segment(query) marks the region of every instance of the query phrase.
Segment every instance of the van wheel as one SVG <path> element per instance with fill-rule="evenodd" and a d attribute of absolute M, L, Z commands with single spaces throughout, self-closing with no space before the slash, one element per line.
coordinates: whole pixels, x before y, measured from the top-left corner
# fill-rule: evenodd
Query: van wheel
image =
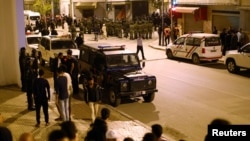
<path fill-rule="evenodd" d="M 121 102 L 121 98 L 117 96 L 117 94 L 112 90 L 110 90 L 109 93 L 109 101 L 112 106 L 117 107 Z"/>
<path fill-rule="evenodd" d="M 147 102 L 152 102 L 154 99 L 155 95 L 154 91 L 153 93 L 150 93 L 144 96 L 143 97 L 144 101 Z"/>
<path fill-rule="evenodd" d="M 174 59 L 173 54 L 171 50 L 167 50 L 166 54 L 168 59 L 173 59 L 173 57 Z"/>
<path fill-rule="evenodd" d="M 193 54 L 192 56 L 192 60 L 194 64 L 199 64 L 200 62 L 199 56 L 197 54 Z"/>
<path fill-rule="evenodd" d="M 240 70 L 239 66 L 238 68 L 234 60 L 232 59 L 230 59 L 226 61 L 227 70 L 231 73 L 236 73 Z"/>

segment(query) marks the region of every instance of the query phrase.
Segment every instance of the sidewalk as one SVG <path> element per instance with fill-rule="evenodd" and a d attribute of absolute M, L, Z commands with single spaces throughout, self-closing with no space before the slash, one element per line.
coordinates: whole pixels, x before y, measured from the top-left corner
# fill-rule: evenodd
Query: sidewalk
<path fill-rule="evenodd" d="M 54 98 L 53 94 L 51 100 L 49 103 L 49 119 L 50 125 L 45 127 L 44 117 L 41 110 L 41 127 L 35 127 L 36 122 L 35 117 L 35 111 L 27 111 L 26 93 L 20 91 L 20 89 L 16 86 L 7 86 L 0 88 L 0 110 L 2 115 L 4 119 L 4 123 L 1 125 L 8 127 L 12 132 L 15 141 L 17 141 L 20 135 L 25 132 L 31 132 L 34 136 L 37 141 L 46 141 L 47 139 L 48 133 L 55 129 L 59 129 L 60 122 L 53 120 L 58 117 L 58 113 L 54 102 Z M 140 122 L 108 105 L 101 105 L 100 109 L 105 107 L 111 110 L 111 114 L 109 126 L 109 129 L 116 131 L 119 141 L 121 141 L 126 137 L 132 137 L 136 141 L 141 141 L 143 136 L 146 132 L 150 132 L 150 127 L 147 126 Z M 79 141 L 82 140 L 85 136 L 89 127 L 91 121 L 90 110 L 89 108 L 81 98 L 81 96 L 74 96 L 72 99 L 72 120 L 76 125 L 79 132 Z M 165 137 L 169 141 L 173 141 L 171 138 Z M 52 78 L 49 78 L 49 81 L 52 81 Z"/>

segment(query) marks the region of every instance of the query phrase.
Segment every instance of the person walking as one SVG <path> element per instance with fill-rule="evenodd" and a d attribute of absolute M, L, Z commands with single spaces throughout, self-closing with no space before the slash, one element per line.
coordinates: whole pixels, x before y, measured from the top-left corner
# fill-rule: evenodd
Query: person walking
<path fill-rule="evenodd" d="M 26 89 L 26 93 L 28 105 L 28 110 L 35 110 L 34 106 L 33 103 L 34 105 L 33 94 L 33 82 L 36 77 L 36 75 L 33 70 L 32 66 L 33 60 L 32 61 L 31 57 L 29 57 L 26 59 L 25 68 L 25 75 Z"/>
<path fill-rule="evenodd" d="M 91 76 L 89 76 L 87 86 L 86 85 L 84 89 L 85 91 L 84 98 L 86 103 L 88 104 L 91 110 L 91 118 L 93 123 L 96 118 L 98 113 L 99 108 L 99 104 L 101 101 L 102 94 L 101 93 L 101 89 L 102 89 L 98 84 L 94 82 L 94 78 Z"/>
<path fill-rule="evenodd" d="M 145 60 L 145 58 L 143 48 L 143 40 L 141 35 L 139 35 L 139 37 L 137 39 L 137 49 L 136 53 L 138 56 L 139 51 L 141 51 L 142 59 Z"/>
<path fill-rule="evenodd" d="M 102 32 L 103 38 L 107 40 L 107 32 L 106 25 L 104 23 L 102 27 Z"/>
<path fill-rule="evenodd" d="M 69 96 L 67 88 L 67 79 L 64 75 L 63 69 L 60 67 L 58 70 L 58 76 L 56 84 L 56 103 L 58 103 L 60 108 L 60 114 L 62 117 L 63 121 L 69 121 Z"/>
<path fill-rule="evenodd" d="M 37 122 L 36 127 L 39 127 L 40 125 L 40 111 L 41 107 L 43 108 L 44 118 L 45 118 L 46 126 L 50 125 L 49 124 L 48 104 L 48 102 L 50 99 L 50 86 L 48 80 L 44 78 L 44 72 L 41 68 L 38 73 L 39 74 L 39 78 L 36 78 L 34 81 L 33 88 L 34 98 L 36 107 L 36 120 Z"/>

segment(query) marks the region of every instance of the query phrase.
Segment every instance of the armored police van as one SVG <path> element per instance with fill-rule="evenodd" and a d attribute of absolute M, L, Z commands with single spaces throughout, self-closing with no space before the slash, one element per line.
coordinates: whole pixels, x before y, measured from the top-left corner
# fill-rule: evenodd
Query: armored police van
<path fill-rule="evenodd" d="M 101 44 L 95 43 L 90 44 L 86 44 L 80 48 L 79 67 L 80 73 L 81 71 L 81 76 L 79 82 L 85 85 L 86 81 L 86 77 L 90 75 L 94 76 L 96 82 L 104 88 L 103 93 L 103 97 L 106 97 L 109 103 L 113 106 L 118 106 L 121 102 L 122 99 L 127 98 L 143 97 L 145 102 L 150 102 L 154 100 L 155 94 L 158 90 L 156 88 L 156 77 L 152 75 L 147 74 L 144 72 L 142 70 L 139 59 L 136 53 L 130 51 L 125 48 L 125 45 L 113 45 L 102 43 Z"/>

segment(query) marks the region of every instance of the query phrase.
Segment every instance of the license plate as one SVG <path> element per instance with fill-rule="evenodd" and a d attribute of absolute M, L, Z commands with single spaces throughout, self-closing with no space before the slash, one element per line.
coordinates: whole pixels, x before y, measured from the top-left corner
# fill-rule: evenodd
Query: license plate
<path fill-rule="evenodd" d="M 218 50 L 210 50 L 210 52 L 216 52 Z"/>

